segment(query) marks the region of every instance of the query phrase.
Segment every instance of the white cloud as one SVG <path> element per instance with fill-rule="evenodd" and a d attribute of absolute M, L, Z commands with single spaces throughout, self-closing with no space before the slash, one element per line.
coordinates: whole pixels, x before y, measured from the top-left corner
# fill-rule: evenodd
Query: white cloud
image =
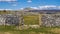
<path fill-rule="evenodd" d="M 30 7 L 33 9 L 38 9 L 38 7 Z"/>
<path fill-rule="evenodd" d="M 53 8 L 57 6 L 52 5 L 46 5 L 44 6 L 39 6 L 39 8 L 51 8 L 49 7 Z"/>
<path fill-rule="evenodd" d="M 58 9 L 60 9 L 60 6 L 58 6 Z"/>
<path fill-rule="evenodd" d="M 26 1 L 29 3 L 33 1 L 31 0 Z"/>
<path fill-rule="evenodd" d="M 17 4 L 12 4 L 12 6 L 17 6 Z"/>
<path fill-rule="evenodd" d="M 20 8 L 22 10 L 25 8 Z"/>
<path fill-rule="evenodd" d="M 54 5 L 46 5 L 44 6 L 39 6 L 39 9 L 46 9 L 50 8 L 53 9 L 51 8 L 55 9 L 58 7 Z"/>
<path fill-rule="evenodd" d="M 11 9 L 4 9 L 7 10 L 13 10 Z"/>
<path fill-rule="evenodd" d="M 59 7 L 54 5 L 47 5 L 43 6 L 31 7 L 30 8 L 39 10 L 50 9 L 60 9 L 60 5 Z M 23 10 L 25 8 L 20 8 Z"/>
<path fill-rule="evenodd" d="M 11 4 L 11 6 L 17 6 L 18 4 L 18 2 L 7 2 Z"/>
<path fill-rule="evenodd" d="M 1 1 L 11 2 L 12 1 L 18 1 L 16 0 L 0 0 Z"/>
<path fill-rule="evenodd" d="M 0 10 L 4 10 L 5 9 L 0 9 Z"/>
<path fill-rule="evenodd" d="M 0 9 L 1 10 L 13 10 L 11 9 Z"/>

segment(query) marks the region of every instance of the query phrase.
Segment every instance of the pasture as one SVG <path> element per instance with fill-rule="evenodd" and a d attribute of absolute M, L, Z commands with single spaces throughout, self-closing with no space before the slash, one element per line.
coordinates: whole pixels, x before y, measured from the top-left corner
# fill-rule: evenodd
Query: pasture
<path fill-rule="evenodd" d="M 47 27 L 41 27 L 36 29 L 34 28 L 22 29 L 24 30 L 14 29 L 17 27 L 13 26 L 0 26 L 0 34 L 60 34 L 60 28 L 58 27 L 51 27 L 53 28 Z"/>

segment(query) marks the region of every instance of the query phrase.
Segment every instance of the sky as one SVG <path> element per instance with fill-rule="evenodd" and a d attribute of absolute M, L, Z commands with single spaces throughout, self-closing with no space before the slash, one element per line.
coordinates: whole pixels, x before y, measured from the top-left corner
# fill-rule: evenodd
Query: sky
<path fill-rule="evenodd" d="M 50 7 L 55 8 L 59 8 L 60 10 L 60 0 L 0 0 L 0 10 L 6 9 L 7 10 L 17 10 L 22 9 L 28 7 L 35 8 L 36 9 L 41 8 L 39 9 L 48 8 L 52 8 Z"/>

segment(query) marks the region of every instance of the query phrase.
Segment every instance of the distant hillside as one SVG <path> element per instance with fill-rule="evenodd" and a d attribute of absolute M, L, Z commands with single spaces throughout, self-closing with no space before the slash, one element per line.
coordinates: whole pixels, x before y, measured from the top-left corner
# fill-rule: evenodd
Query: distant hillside
<path fill-rule="evenodd" d="M 59 13 L 60 11 L 60 10 L 30 10 L 25 12 L 37 12 L 41 13 L 52 14 Z"/>
<path fill-rule="evenodd" d="M 10 13 L 10 12 L 12 13 L 12 12 L 14 12 L 14 11 L 17 12 L 18 11 L 20 14 L 21 12 L 27 13 L 27 12 L 33 12 L 36 13 L 37 12 L 42 14 L 56 14 L 56 13 L 60 13 L 60 10 L 54 10 L 53 8 L 52 10 L 48 10 L 48 9 L 47 10 L 33 9 L 33 8 L 24 8 L 23 10 L 0 10 L 0 13 L 2 12 L 2 13 Z M 2 11 L 3 11 L 3 12 Z"/>

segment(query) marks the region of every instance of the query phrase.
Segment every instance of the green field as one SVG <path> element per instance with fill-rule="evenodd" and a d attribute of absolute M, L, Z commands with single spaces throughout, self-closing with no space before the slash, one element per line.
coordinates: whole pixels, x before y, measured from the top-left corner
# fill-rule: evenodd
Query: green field
<path fill-rule="evenodd" d="M 26 15 L 28 16 L 24 16 L 24 24 L 29 25 L 29 24 L 32 25 L 37 24 L 35 25 L 39 24 L 39 16 L 37 15 Z"/>
<path fill-rule="evenodd" d="M 36 29 L 34 28 L 22 29 L 24 30 L 15 29 L 15 26 L 0 26 L 0 34 L 60 34 L 60 28 L 55 27 L 49 28 L 51 27 L 41 27 Z"/>

